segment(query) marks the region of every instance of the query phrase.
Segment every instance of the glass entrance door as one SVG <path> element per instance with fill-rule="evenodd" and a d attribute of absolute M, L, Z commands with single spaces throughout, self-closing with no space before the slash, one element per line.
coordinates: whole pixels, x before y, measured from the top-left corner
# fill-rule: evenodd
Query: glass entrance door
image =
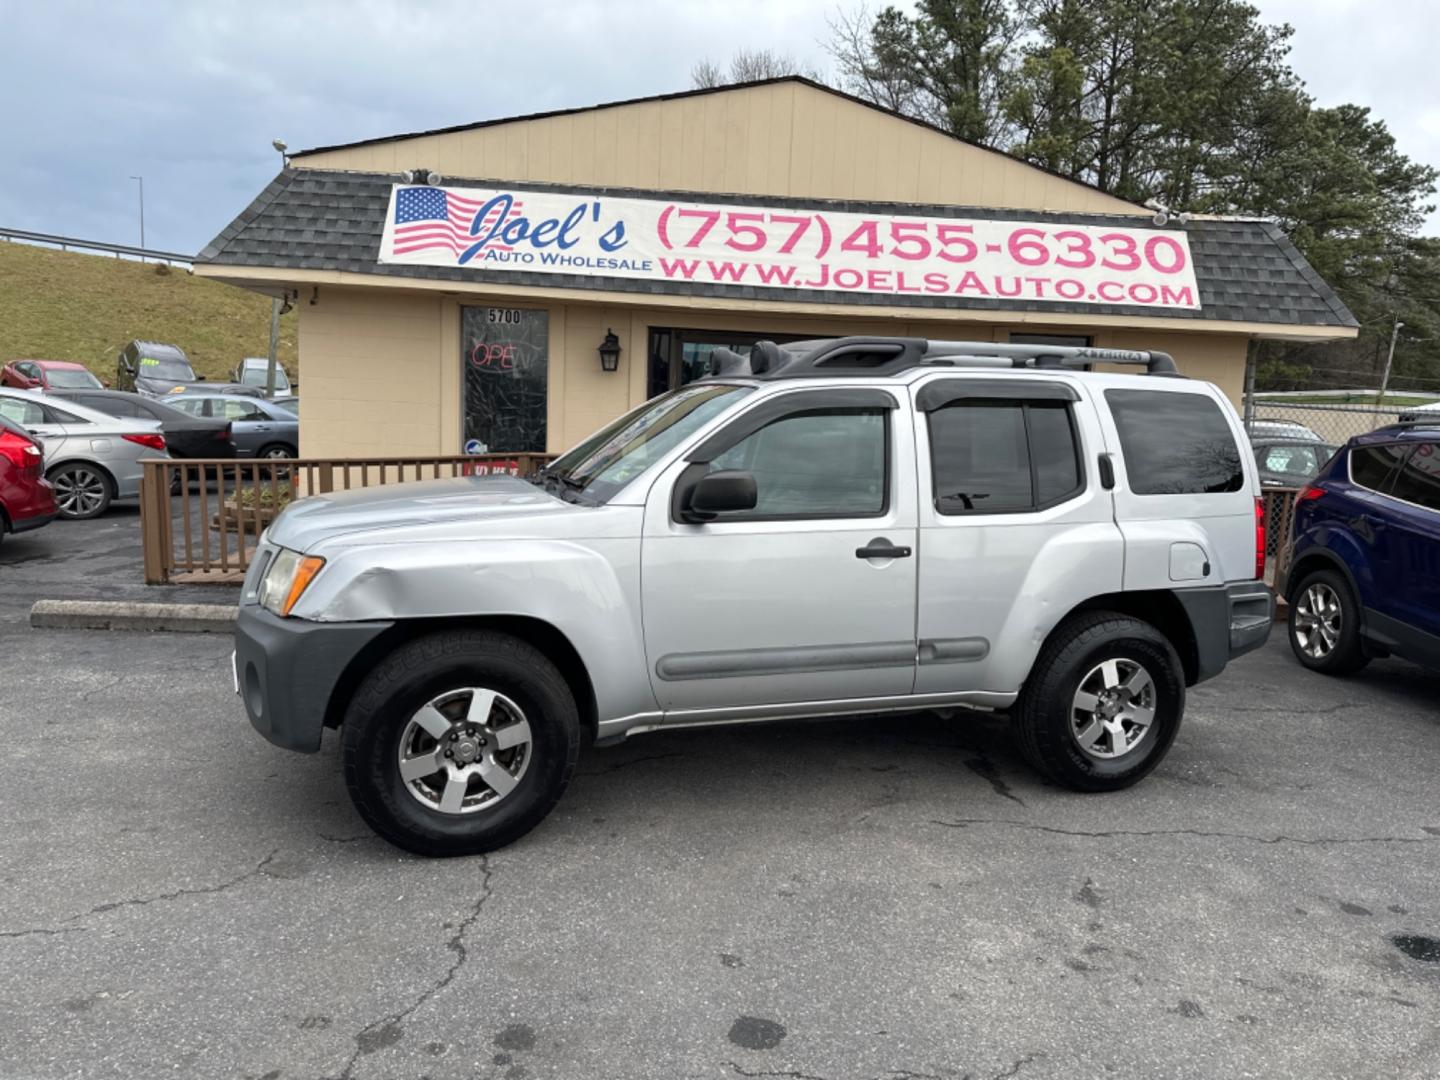
<path fill-rule="evenodd" d="M 711 354 L 716 348 L 726 348 L 745 355 L 757 341 L 768 340 L 780 343 L 803 339 L 803 335 L 757 332 L 714 330 L 698 330 L 651 327 L 649 334 L 648 350 L 649 368 L 647 398 L 685 385 L 708 374 Z"/>

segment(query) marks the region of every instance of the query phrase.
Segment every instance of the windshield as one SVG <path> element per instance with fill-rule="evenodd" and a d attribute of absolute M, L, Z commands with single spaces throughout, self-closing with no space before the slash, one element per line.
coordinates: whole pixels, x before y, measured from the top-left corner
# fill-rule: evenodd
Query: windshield
<path fill-rule="evenodd" d="M 262 387 L 267 386 L 267 368 L 247 366 L 242 372 L 241 384 L 249 386 Z M 284 370 L 277 365 L 275 379 L 275 389 L 277 393 L 289 392 L 290 385 Z"/>
<path fill-rule="evenodd" d="M 53 388 L 103 388 L 100 380 L 89 371 L 76 369 L 48 369 L 46 377 L 49 386 Z"/>
<path fill-rule="evenodd" d="M 138 373 L 141 377 L 179 382 L 196 382 L 194 372 L 186 361 L 172 358 L 140 357 Z"/>
<path fill-rule="evenodd" d="M 693 384 L 650 401 L 606 427 L 552 463 L 542 474 L 542 479 L 559 478 L 570 491 L 582 491 L 597 501 L 604 501 L 714 417 L 752 390 L 748 387 L 719 384 Z"/>

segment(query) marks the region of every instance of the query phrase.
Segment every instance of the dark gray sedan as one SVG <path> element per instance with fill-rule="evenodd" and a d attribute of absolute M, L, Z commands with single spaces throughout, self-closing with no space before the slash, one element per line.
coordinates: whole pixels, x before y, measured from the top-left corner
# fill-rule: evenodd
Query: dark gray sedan
<path fill-rule="evenodd" d="M 167 396 L 165 404 L 194 416 L 222 419 L 230 422 L 237 457 L 270 459 L 297 457 L 299 442 L 299 418 L 294 414 L 264 399 L 238 395 L 191 392 Z"/>

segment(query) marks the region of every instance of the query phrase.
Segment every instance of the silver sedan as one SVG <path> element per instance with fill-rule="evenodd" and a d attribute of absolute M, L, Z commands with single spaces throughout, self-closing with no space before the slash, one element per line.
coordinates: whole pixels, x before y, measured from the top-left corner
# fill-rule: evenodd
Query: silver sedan
<path fill-rule="evenodd" d="M 72 519 L 93 518 L 103 513 L 113 500 L 139 496 L 142 458 L 168 457 L 158 421 L 113 417 L 76 403 L 33 392 L 0 387 L 0 415 L 26 428 L 42 445 L 46 475 L 54 486 L 60 516 Z"/>
<path fill-rule="evenodd" d="M 237 457 L 267 459 L 297 457 L 299 444 L 299 416 L 266 399 L 242 395 L 187 391 L 179 394 L 165 395 L 164 403 L 198 417 L 220 418 L 230 421 Z"/>

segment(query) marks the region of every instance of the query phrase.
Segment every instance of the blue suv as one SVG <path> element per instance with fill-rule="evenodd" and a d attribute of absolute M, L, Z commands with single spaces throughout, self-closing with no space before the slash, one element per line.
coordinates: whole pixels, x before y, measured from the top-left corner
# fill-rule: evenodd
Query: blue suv
<path fill-rule="evenodd" d="M 1330 674 L 1347 674 L 1362 668 L 1371 658 L 1396 655 L 1425 666 L 1440 668 L 1440 420 L 1396 424 L 1349 440 L 1299 496 L 1295 507 L 1292 558 L 1280 589 L 1290 603 L 1289 636 L 1296 657 L 1308 668 Z"/>

